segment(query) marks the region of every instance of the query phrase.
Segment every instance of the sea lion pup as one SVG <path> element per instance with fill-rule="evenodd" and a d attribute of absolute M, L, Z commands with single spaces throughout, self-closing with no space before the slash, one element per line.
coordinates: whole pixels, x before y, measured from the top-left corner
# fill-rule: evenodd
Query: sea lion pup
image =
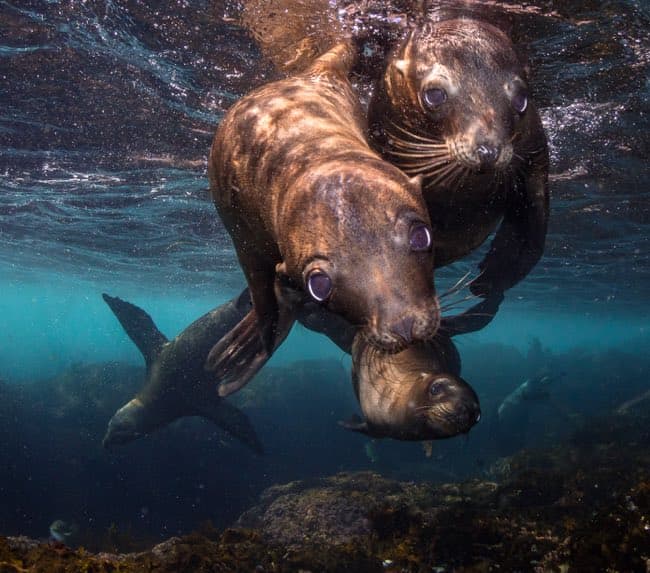
<path fill-rule="evenodd" d="M 361 327 L 362 335 L 372 344 L 394 353 L 416 340 L 425 340 L 434 336 L 439 324 L 439 308 L 433 286 L 433 257 L 430 225 L 418 178 L 410 179 L 397 168 L 382 160 L 367 144 L 362 111 L 347 77 L 354 60 L 355 49 L 343 42 L 317 59 L 304 73 L 263 86 L 237 102 L 226 115 L 217 129 L 209 160 L 210 189 L 217 209 L 233 241 L 253 299 L 253 308 L 243 320 L 211 350 L 205 367 L 218 372 L 223 381 L 218 390 L 223 397 L 244 385 L 253 376 L 285 336 L 294 317 L 276 292 L 278 281 L 292 283 L 330 311 Z"/>
<path fill-rule="evenodd" d="M 254 429 L 244 413 L 214 393 L 214 377 L 203 369 L 203 363 L 214 341 L 232 328 L 250 310 L 250 297 L 246 289 L 239 297 L 203 315 L 170 341 L 158 330 L 150 316 L 142 309 L 118 298 L 103 294 L 104 299 L 120 322 L 125 331 L 144 356 L 146 364 L 146 379 L 142 390 L 131 400 L 117 411 L 109 422 L 103 442 L 104 448 L 127 443 L 166 425 L 183 416 L 201 416 L 211 421 L 258 453 L 262 453 L 262 447 Z"/>
<path fill-rule="evenodd" d="M 427 440 L 449 438 L 467 432 L 479 421 L 481 413 L 478 397 L 472 387 L 460 377 L 461 365 L 460 357 L 451 339 L 452 336 L 481 329 L 491 321 L 503 296 L 498 293 L 475 305 L 463 314 L 444 318 L 439 332 L 433 340 L 412 344 L 397 354 L 388 354 L 371 346 L 361 337 L 355 336 L 352 346 L 352 377 L 354 389 L 364 418 L 355 417 L 342 424 L 345 428 L 378 438 L 388 437 L 400 440 Z"/>
<path fill-rule="evenodd" d="M 383 155 L 409 175 L 424 175 L 423 190 L 433 228 L 436 268 L 459 259 L 480 245 L 501 222 L 490 249 L 480 265 L 481 273 L 470 286 L 472 293 L 480 295 L 510 288 L 528 274 L 543 253 L 548 219 L 548 156 L 547 143 L 539 115 L 529 95 L 525 71 L 509 38 L 494 26 L 477 20 L 455 19 L 437 22 L 416 20 L 410 33 L 388 59 L 385 72 L 376 86 L 368 111 L 370 136 Z"/>

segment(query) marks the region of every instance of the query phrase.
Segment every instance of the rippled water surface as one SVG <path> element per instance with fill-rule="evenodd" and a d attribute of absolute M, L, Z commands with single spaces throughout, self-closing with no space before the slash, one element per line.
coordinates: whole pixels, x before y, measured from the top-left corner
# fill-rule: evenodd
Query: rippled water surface
<path fill-rule="evenodd" d="M 164 289 L 168 283 L 212 291 L 218 272 L 220 284 L 234 290 L 241 280 L 231 245 L 206 195 L 206 158 L 215 124 L 233 100 L 267 78 L 268 70 L 248 37 L 227 17 L 235 8 L 208 2 L 54 1 L 0 3 L 0 87 L 3 105 L 0 111 L 0 261 L 16 277 L 48 269 L 82 278 L 136 281 Z M 650 285 L 648 158 L 649 154 L 648 83 L 648 4 L 630 1 L 503 5 L 486 3 L 484 10 L 508 14 L 512 35 L 528 53 L 535 95 L 541 109 L 552 150 L 552 216 L 545 258 L 514 294 L 536 308 L 600 308 L 604 300 L 631 313 L 643 308 Z"/>

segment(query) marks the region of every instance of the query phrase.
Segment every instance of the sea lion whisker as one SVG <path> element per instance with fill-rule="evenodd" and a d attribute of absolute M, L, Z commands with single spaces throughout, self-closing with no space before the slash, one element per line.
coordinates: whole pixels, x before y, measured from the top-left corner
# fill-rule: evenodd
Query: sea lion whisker
<path fill-rule="evenodd" d="M 395 147 L 405 150 L 428 151 L 447 151 L 449 146 L 441 144 L 436 144 L 405 140 L 393 134 L 388 134 L 388 136 Z"/>
<path fill-rule="evenodd" d="M 444 305 L 440 307 L 440 312 L 451 310 L 460 306 L 466 302 L 474 300 L 480 297 L 478 295 L 470 294 L 454 301 L 450 301 L 449 303 Z"/>
<path fill-rule="evenodd" d="M 443 167 L 438 171 L 433 171 L 428 174 L 433 175 L 438 175 L 430 180 L 425 187 L 427 189 L 433 186 L 441 185 L 447 178 L 449 174 L 457 169 L 457 164 L 451 163 Z"/>
<path fill-rule="evenodd" d="M 442 293 L 438 295 L 439 299 L 452 295 L 466 287 L 470 283 L 472 279 L 468 279 L 473 271 L 470 270 L 460 277 L 454 285 Z"/>
<path fill-rule="evenodd" d="M 441 168 L 441 177 L 438 181 L 439 185 L 450 186 L 458 175 L 460 171 L 459 167 L 457 163 L 450 163 L 448 169 L 444 169 L 444 174 Z"/>
<path fill-rule="evenodd" d="M 434 153 L 448 153 L 448 147 L 444 145 L 432 144 L 426 144 L 419 142 L 413 142 L 402 140 L 400 137 L 390 136 L 394 148 L 404 151 Z M 393 150 L 387 150 L 389 153 Z"/>
<path fill-rule="evenodd" d="M 399 135 L 392 132 L 388 131 L 386 135 L 390 139 L 392 143 L 396 143 L 406 148 L 411 148 L 425 150 L 429 149 L 434 150 L 444 150 L 448 149 L 448 145 L 444 143 L 433 140 L 419 140 L 405 139 Z"/>
<path fill-rule="evenodd" d="M 435 139 L 414 133 L 402 126 L 390 120 L 390 125 L 397 129 L 397 130 L 410 137 L 417 140 L 422 141 L 426 143 L 431 144 L 445 145 L 444 140 L 440 139 Z"/>
<path fill-rule="evenodd" d="M 429 156 L 423 156 L 422 155 L 423 159 L 410 161 L 405 161 L 399 163 L 402 167 L 406 166 L 417 167 L 438 167 L 449 164 L 453 161 L 448 156 L 444 155 L 444 156 L 435 157 Z M 408 156 L 402 156 L 405 157 L 410 157 Z"/>
<path fill-rule="evenodd" d="M 425 176 L 430 176 L 437 175 L 443 171 L 444 169 L 446 172 L 449 164 L 442 162 L 437 163 L 429 163 L 428 165 L 424 165 L 420 167 L 411 167 L 408 165 L 401 165 L 402 170 L 406 172 L 411 175 L 421 174 Z"/>
<path fill-rule="evenodd" d="M 389 150 L 388 153 L 389 155 L 397 157 L 412 158 L 420 158 L 429 159 L 443 157 L 447 157 L 451 162 L 451 158 L 447 151 L 439 151 L 431 152 L 423 150 L 413 151 L 399 151 Z"/>

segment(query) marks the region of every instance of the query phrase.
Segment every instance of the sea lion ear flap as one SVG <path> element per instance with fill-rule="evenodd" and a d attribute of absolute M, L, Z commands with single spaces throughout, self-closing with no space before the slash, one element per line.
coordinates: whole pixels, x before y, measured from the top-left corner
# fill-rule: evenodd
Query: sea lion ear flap
<path fill-rule="evenodd" d="M 283 262 L 276 264 L 275 271 L 277 278 L 281 280 L 287 280 L 288 278 L 288 272 L 286 264 L 286 262 Z"/>
<path fill-rule="evenodd" d="M 399 74 L 403 77 L 406 77 L 408 70 L 408 60 L 404 59 L 396 59 L 393 65 Z"/>

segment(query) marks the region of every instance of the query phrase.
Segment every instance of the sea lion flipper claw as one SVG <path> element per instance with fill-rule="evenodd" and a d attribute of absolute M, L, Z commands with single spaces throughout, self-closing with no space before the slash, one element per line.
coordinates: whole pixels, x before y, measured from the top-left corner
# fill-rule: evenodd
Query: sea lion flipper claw
<path fill-rule="evenodd" d="M 219 340 L 210 351 L 206 360 L 205 369 L 216 372 L 221 383 L 219 394 L 223 396 L 231 393 L 244 386 L 270 357 L 270 353 L 265 348 L 258 326 L 257 314 L 252 309 L 233 329 Z"/>

